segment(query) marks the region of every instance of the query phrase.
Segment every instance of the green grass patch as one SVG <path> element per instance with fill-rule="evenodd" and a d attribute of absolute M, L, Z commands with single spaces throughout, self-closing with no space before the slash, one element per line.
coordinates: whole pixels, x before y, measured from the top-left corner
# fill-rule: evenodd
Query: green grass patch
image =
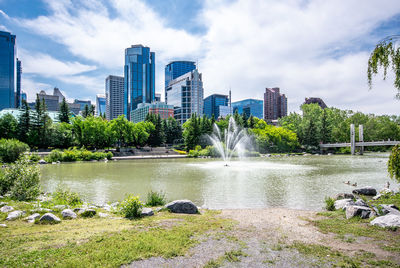
<path fill-rule="evenodd" d="M 226 261 L 233 263 L 231 262 L 241 262 L 240 257 L 245 257 L 249 255 L 245 253 L 240 249 L 238 250 L 233 250 L 225 252 L 224 255 L 219 257 L 219 258 L 208 261 L 204 267 L 205 268 L 214 268 L 221 267 L 224 263 Z"/>
<path fill-rule="evenodd" d="M 400 193 L 393 194 L 389 193 L 381 196 L 379 199 L 375 200 L 370 200 L 367 202 L 371 205 L 373 205 L 377 206 L 381 204 L 393 204 L 400 208 Z"/>

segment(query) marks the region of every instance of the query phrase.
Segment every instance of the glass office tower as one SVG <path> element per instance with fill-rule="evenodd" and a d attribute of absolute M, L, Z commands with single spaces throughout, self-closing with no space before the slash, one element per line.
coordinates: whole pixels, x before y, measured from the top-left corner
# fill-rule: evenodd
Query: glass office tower
<path fill-rule="evenodd" d="M 101 116 L 105 114 L 106 110 L 106 96 L 103 94 L 97 94 L 96 97 L 96 114 L 97 116 Z"/>
<path fill-rule="evenodd" d="M 229 103 L 229 99 L 227 95 L 215 94 L 213 94 L 204 99 L 204 114 L 210 119 L 213 115 L 215 119 L 216 118 L 219 118 L 220 114 L 220 108 L 218 107 L 223 106 L 228 107 Z"/>
<path fill-rule="evenodd" d="M 171 81 L 183 75 L 196 69 L 196 65 L 195 62 L 191 61 L 174 61 L 165 66 L 165 87 L 167 87 L 170 82 Z"/>
<path fill-rule="evenodd" d="M 16 64 L 17 67 L 16 72 L 17 70 L 16 75 L 16 103 L 15 107 L 17 108 L 21 107 L 21 78 L 22 70 L 21 59 L 20 61 L 17 57 Z"/>
<path fill-rule="evenodd" d="M 232 103 L 233 113 L 237 112 L 236 111 L 240 114 L 246 113 L 247 116 L 253 115 L 255 117 L 262 119 L 263 117 L 263 100 L 253 99 L 246 99 L 240 101 L 234 102 Z"/>
<path fill-rule="evenodd" d="M 15 66 L 16 44 L 16 36 L 4 31 L 0 31 L 0 110 L 7 108 L 14 108 L 16 103 L 15 102 Z"/>
<path fill-rule="evenodd" d="M 130 112 L 136 109 L 139 103 L 152 103 L 155 99 L 155 53 L 150 51 L 150 48 L 142 45 L 134 45 L 129 48 L 125 49 L 124 84 L 124 114 L 128 119 L 130 115 Z"/>

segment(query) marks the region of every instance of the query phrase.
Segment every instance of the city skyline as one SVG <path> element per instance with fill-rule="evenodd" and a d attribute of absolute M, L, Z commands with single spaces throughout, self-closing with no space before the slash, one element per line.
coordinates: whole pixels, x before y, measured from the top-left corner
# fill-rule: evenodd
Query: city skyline
<path fill-rule="evenodd" d="M 145 44 L 157 53 L 156 64 L 156 91 L 164 95 L 164 67 L 172 60 L 192 60 L 198 62 L 204 76 L 204 94 L 222 93 L 232 89 L 233 102 L 248 98 L 262 99 L 263 89 L 267 86 L 277 86 L 284 88 L 289 100 L 289 112 L 298 110 L 305 97 L 312 96 L 322 98 L 333 107 L 383 114 L 393 114 L 398 112 L 398 101 L 394 99 L 395 92 L 390 75 L 386 83 L 379 77 L 374 78 L 374 89 L 368 90 L 366 71 L 367 59 L 375 44 L 384 37 L 393 33 L 400 20 L 400 3 L 386 0 L 384 4 L 368 2 L 360 6 L 354 0 L 343 3 L 327 3 L 316 1 L 275 3 L 271 2 L 257 3 L 257 9 L 245 1 L 229 1 L 218 3 L 195 1 L 189 4 L 177 0 L 170 6 L 160 1 L 149 2 L 135 1 L 131 2 L 117 1 L 112 3 L 80 4 L 75 1 L 54 3 L 50 1 L 20 1 L 12 5 L 3 0 L 0 4 L 0 28 L 17 36 L 18 56 L 23 65 L 22 90 L 28 93 L 30 101 L 40 89 L 48 91 L 55 87 L 63 89 L 70 100 L 77 98 L 95 100 L 96 94 L 104 93 L 104 79 L 108 74 L 123 75 L 123 49 L 137 43 Z M 337 22 L 337 17 L 346 18 Z M 185 16 L 179 14 L 186 10 Z"/>

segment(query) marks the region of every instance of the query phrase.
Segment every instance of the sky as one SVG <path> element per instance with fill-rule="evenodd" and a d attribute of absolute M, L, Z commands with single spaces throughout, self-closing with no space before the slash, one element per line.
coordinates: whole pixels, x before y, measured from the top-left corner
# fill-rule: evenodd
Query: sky
<path fill-rule="evenodd" d="M 164 66 L 173 60 L 190 60 L 198 62 L 198 70 L 203 73 L 204 97 L 214 93 L 227 94 L 231 88 L 233 101 L 249 98 L 262 99 L 266 87 L 279 87 L 288 99 L 288 111 L 297 111 L 306 97 L 321 97 L 328 106 L 378 114 L 400 114 L 400 101 L 395 99 L 396 90 L 393 85 L 393 76 L 391 72 L 385 82 L 380 74 L 374 78 L 371 91 L 367 83 L 367 64 L 369 55 L 379 41 L 388 36 L 400 33 L 400 0 L 231 0 L 88 0 L 84 1 L 66 0 L 0 0 L 0 30 L 8 31 L 17 36 L 17 55 L 22 61 L 23 71 L 22 88 L 28 95 L 28 100 L 33 100 L 37 91 L 44 90 L 51 94 L 53 87 L 59 87 L 69 99 L 95 99 L 96 94 L 105 94 L 105 78 L 109 75 L 123 75 L 124 49 L 135 44 L 143 44 L 156 53 L 156 92 L 164 95 Z"/>

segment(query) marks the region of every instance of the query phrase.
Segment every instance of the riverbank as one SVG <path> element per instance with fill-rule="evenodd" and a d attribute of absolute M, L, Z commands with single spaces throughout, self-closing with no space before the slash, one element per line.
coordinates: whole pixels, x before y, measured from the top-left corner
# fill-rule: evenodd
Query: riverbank
<path fill-rule="evenodd" d="M 134 220 L 123 219 L 118 215 L 108 211 L 109 217 L 103 218 L 97 215 L 92 218 L 80 218 L 73 220 L 63 220 L 60 224 L 48 225 L 34 224 L 19 220 L 7 222 L 8 228 L 0 227 L 0 250 L 5 253 L 0 261 L 0 266 L 20 266 L 34 263 L 38 266 L 66 266 L 83 267 L 106 266 L 116 267 L 122 265 L 130 267 L 265 267 L 309 267 L 313 266 L 326 267 L 334 265 L 346 267 L 400 267 L 400 232 L 370 226 L 366 220 L 356 219 L 345 220 L 342 212 L 320 212 L 279 208 L 256 209 L 202 210 L 200 215 L 173 214 L 165 211 L 157 212 L 155 216 Z M 339 219 L 345 222 L 347 227 L 340 226 L 336 228 L 331 224 Z"/>

